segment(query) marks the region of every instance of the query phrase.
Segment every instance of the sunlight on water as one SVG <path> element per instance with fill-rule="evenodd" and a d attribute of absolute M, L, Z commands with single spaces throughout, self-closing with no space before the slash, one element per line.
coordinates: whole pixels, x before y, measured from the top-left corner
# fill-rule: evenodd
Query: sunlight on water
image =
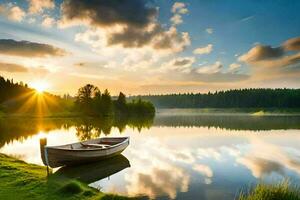
<path fill-rule="evenodd" d="M 121 133 L 117 126 L 111 126 L 109 136 L 130 136 L 130 145 L 123 153 L 123 164 L 114 163 L 116 170 L 112 173 L 100 173 L 110 169 L 104 165 L 95 166 L 91 165 L 90 171 L 99 169 L 99 173 L 93 171 L 95 180 L 90 180 L 86 183 L 104 192 L 112 192 L 134 196 L 147 196 L 151 198 L 190 199 L 232 199 L 242 187 L 245 187 L 262 179 L 269 182 L 289 178 L 293 181 L 300 181 L 300 138 L 299 117 L 277 118 L 253 118 L 253 116 L 237 117 L 195 117 L 165 116 L 157 116 L 152 127 L 148 129 L 143 127 L 141 131 L 136 127 L 127 125 Z M 74 142 L 84 138 L 90 133 L 97 137 L 106 137 L 103 132 L 97 133 L 98 128 L 86 123 L 71 123 L 61 120 L 57 122 L 43 122 L 44 130 L 36 131 L 32 130 L 32 134 L 28 135 L 28 131 L 22 136 L 22 128 L 17 129 L 21 133 L 14 133 L 15 138 L 1 138 L 1 152 L 10 155 L 14 156 L 31 163 L 42 164 L 40 156 L 39 139 L 46 136 L 50 145 L 56 145 Z M 5 130 L 5 124 L 1 123 L 1 130 Z M 129 161 L 130 167 L 125 163 Z"/>

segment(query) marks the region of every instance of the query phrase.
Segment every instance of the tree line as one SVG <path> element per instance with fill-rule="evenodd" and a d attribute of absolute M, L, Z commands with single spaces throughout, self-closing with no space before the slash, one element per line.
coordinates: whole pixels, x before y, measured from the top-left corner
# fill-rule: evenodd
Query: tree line
<path fill-rule="evenodd" d="M 300 89 L 255 89 L 251 88 L 249 89 L 239 89 L 224 91 L 217 91 L 213 93 L 196 93 L 178 94 L 160 95 L 156 95 L 134 96 L 128 99 L 135 99 L 140 98 L 151 102 L 158 108 L 300 108 Z"/>
<path fill-rule="evenodd" d="M 118 116 L 124 116 L 128 117 L 133 116 L 154 116 L 155 112 L 155 108 L 154 108 L 153 104 L 147 101 L 142 101 L 141 99 L 133 100 L 127 103 L 125 94 L 121 92 L 117 98 L 113 99 L 107 89 L 102 93 L 95 85 L 88 84 L 79 89 L 76 96 L 75 105 L 75 109 L 79 112 L 85 115 L 96 116 L 109 116 L 113 115 Z"/>
<path fill-rule="evenodd" d="M 154 106 L 158 108 L 300 108 L 300 89 L 252 89 L 241 89 L 204 93 L 169 94 L 167 95 L 150 95 L 126 97 L 121 91 L 118 97 L 112 97 L 107 89 L 102 92 L 95 86 L 89 84 L 77 90 L 79 91 L 74 99 L 69 96 L 63 98 L 47 93 L 43 94 L 57 103 L 55 106 L 48 105 L 49 108 L 55 111 L 67 110 L 71 112 L 78 112 L 84 115 L 106 116 L 109 115 L 123 116 L 136 115 L 154 115 L 155 110 Z M 25 94 L 31 94 L 35 91 L 22 82 L 16 83 L 12 80 L 6 79 L 0 76 L 0 110 L 4 104 L 13 107 L 19 107 L 26 99 L 31 97 Z M 12 99 L 18 99 L 12 102 Z M 21 96 L 25 98 L 17 98 Z"/>
<path fill-rule="evenodd" d="M 15 83 L 13 79 L 4 79 L 4 78 L 0 76 L 0 103 L 2 103 L 6 101 L 17 97 L 21 95 L 32 91 L 32 89 L 28 88 L 28 85 L 21 82 L 19 83 Z"/>

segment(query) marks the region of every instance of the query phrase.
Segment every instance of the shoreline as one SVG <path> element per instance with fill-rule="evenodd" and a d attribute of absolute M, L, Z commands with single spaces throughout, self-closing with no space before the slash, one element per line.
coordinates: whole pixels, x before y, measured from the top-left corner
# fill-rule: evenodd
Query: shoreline
<path fill-rule="evenodd" d="M 99 191 L 93 188 L 89 187 L 85 184 L 74 179 L 69 179 L 63 176 L 51 176 L 47 177 L 47 172 L 46 167 L 33 164 L 29 164 L 25 162 L 1 153 L 0 154 L 0 199 L 33 199 L 31 200 L 40 199 L 60 199 L 75 200 L 84 199 L 88 200 L 97 199 L 101 200 L 102 199 L 108 200 L 111 199 L 117 200 L 138 199 L 120 196 L 112 194 L 106 194 Z"/>
<path fill-rule="evenodd" d="M 156 114 L 159 115 L 213 115 L 220 116 L 224 115 L 225 116 L 232 115 L 253 116 L 300 116 L 300 108 L 294 109 L 290 109 L 262 108 L 157 108 L 157 110 Z"/>
<path fill-rule="evenodd" d="M 288 108 L 281 109 L 273 108 L 156 108 L 155 115 L 184 115 L 182 116 L 189 115 L 213 115 L 220 116 L 224 115 L 225 116 L 231 115 L 254 116 L 300 116 L 300 108 L 294 108 L 296 109 Z M 9 114 L 0 111 L 0 118 L 51 118 L 96 118 L 115 117 L 113 116 L 106 116 L 100 117 L 83 115 L 79 113 L 73 112 L 62 112 L 54 114 L 53 113 L 49 114 L 42 115 L 28 114 L 21 114 L 17 113 Z M 124 118 L 129 117 L 127 116 L 123 116 Z"/>

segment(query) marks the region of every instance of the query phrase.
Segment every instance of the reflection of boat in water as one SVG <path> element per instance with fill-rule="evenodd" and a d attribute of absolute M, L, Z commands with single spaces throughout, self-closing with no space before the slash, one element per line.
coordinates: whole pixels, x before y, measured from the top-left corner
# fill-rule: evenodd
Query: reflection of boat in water
<path fill-rule="evenodd" d="M 129 144 L 129 137 L 110 137 L 106 138 L 101 138 L 80 142 L 58 146 L 47 146 L 47 140 L 41 140 L 41 153 L 42 159 L 44 164 L 51 167 L 58 167 L 63 166 L 80 164 L 89 162 L 93 162 L 112 157 L 117 155 L 124 151 Z"/>
<path fill-rule="evenodd" d="M 88 164 L 69 167 L 70 166 L 63 167 L 61 168 L 52 175 L 57 176 L 64 176 L 68 178 L 75 179 L 88 184 L 102 179 L 110 176 L 126 168 L 130 167 L 130 163 L 129 161 L 125 156 L 121 155 L 117 155 L 117 156 L 93 163 L 88 163 Z"/>

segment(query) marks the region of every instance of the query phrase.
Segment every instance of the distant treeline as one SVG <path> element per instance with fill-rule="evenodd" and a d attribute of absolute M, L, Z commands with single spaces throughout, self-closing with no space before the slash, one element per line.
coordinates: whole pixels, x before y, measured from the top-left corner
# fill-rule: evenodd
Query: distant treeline
<path fill-rule="evenodd" d="M 134 96 L 128 99 L 133 99 L 140 98 L 151 102 L 158 108 L 300 108 L 300 89 L 240 89 L 238 90 L 218 91 L 218 92 L 203 94 L 199 93 L 195 94 L 180 94 L 158 95 Z"/>
<path fill-rule="evenodd" d="M 121 91 L 116 100 L 113 100 L 110 94 L 107 89 L 102 93 L 96 86 L 89 84 L 79 89 L 76 98 L 75 105 L 75 109 L 79 112 L 85 115 L 96 116 L 109 116 L 113 115 L 118 116 L 124 116 L 128 117 L 133 116 L 154 116 L 155 112 L 155 108 L 151 102 L 145 101 L 140 100 L 142 99 L 133 100 L 130 102 L 126 102 L 126 97 Z"/>

